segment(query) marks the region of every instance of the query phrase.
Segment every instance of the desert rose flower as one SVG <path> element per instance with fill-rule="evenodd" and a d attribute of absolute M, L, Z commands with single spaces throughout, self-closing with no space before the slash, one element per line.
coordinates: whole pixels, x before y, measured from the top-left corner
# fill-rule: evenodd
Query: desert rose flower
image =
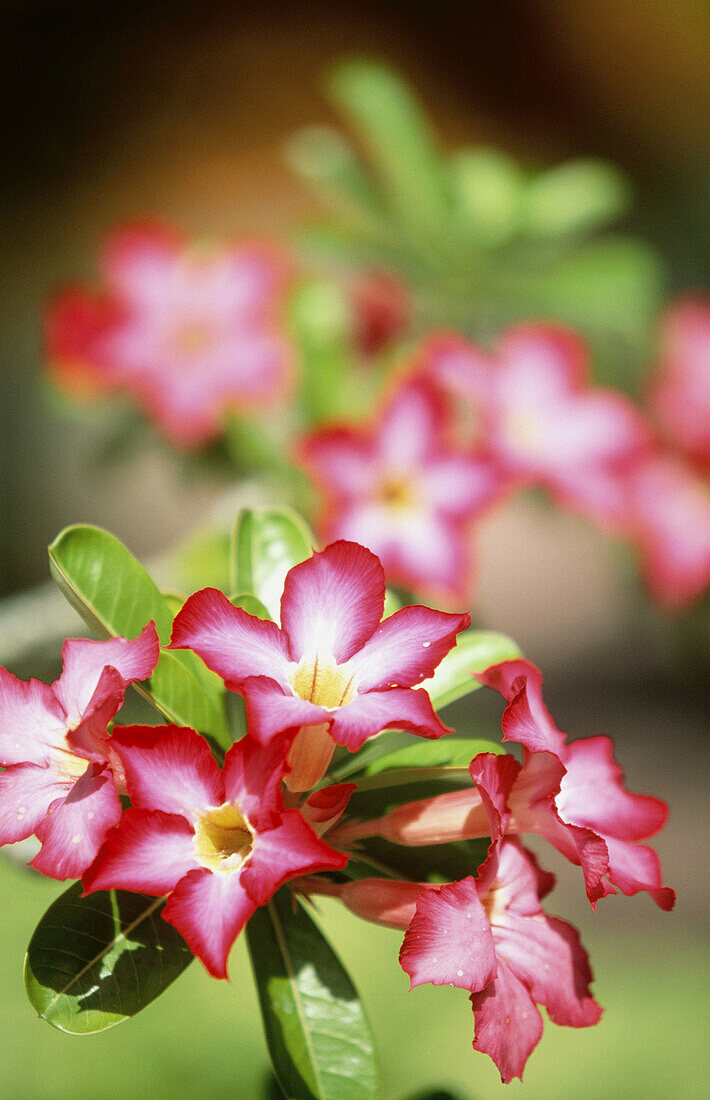
<path fill-rule="evenodd" d="M 628 479 L 628 522 L 630 536 L 639 549 L 643 574 L 650 591 L 658 601 L 670 608 L 681 607 L 702 596 L 710 585 L 710 481 L 678 456 L 657 454 L 638 464 Z"/>
<path fill-rule="evenodd" d="M 495 355 L 487 353 L 457 337 L 437 337 L 426 343 L 419 357 L 421 369 L 448 392 L 468 402 L 478 436 L 494 456 L 503 472 L 516 484 L 541 484 L 561 504 L 578 510 L 615 529 L 624 518 L 625 500 L 622 476 L 650 445 L 650 434 L 639 412 L 626 398 L 610 390 L 592 386 L 589 380 L 589 354 L 586 344 L 573 331 L 546 324 L 523 324 L 504 332 Z"/>
<path fill-rule="evenodd" d="M 476 879 L 471 877 L 443 886 L 371 878 L 343 884 L 310 879 L 300 884 L 305 892 L 337 896 L 357 916 L 391 927 L 406 929 L 399 960 L 413 987 L 425 983 L 456 986 L 470 991 L 475 1019 L 474 1048 L 490 1055 L 499 1069 L 504 1083 L 522 1075 L 526 1061 L 542 1035 L 543 1023 L 536 1005 L 544 1005 L 553 1023 L 576 1027 L 596 1025 L 602 1012 L 588 991 L 592 977 L 586 954 L 572 925 L 544 914 L 539 901 L 551 890 L 555 877 L 541 870 L 533 857 L 517 840 L 505 839 L 494 844 Z"/>
<path fill-rule="evenodd" d="M 385 591 L 384 572 L 379 559 L 364 547 L 340 540 L 288 571 L 280 607 L 281 625 L 259 619 L 234 606 L 220 590 L 206 589 L 191 596 L 175 619 L 171 647 L 193 649 L 229 688 L 244 696 L 249 732 L 263 744 L 287 729 L 300 728 L 289 755 L 291 770 L 285 781 L 292 790 L 308 790 L 326 772 L 336 743 L 355 752 L 366 739 L 391 726 L 434 738 L 448 732 L 435 714 L 426 690 L 413 687 L 431 676 L 444 655 L 455 645 L 456 635 L 471 623 L 468 614 L 450 614 L 419 606 L 408 606 L 382 621 Z"/>
<path fill-rule="evenodd" d="M 606 848 L 606 866 L 599 859 L 598 844 L 588 848 L 589 860 L 580 857 L 588 896 L 594 906 L 600 897 L 619 891 L 629 896 L 645 890 L 662 909 L 672 909 L 675 899 L 673 890 L 663 886 L 659 860 L 654 850 L 638 842 L 654 835 L 662 829 L 667 819 L 667 805 L 652 796 L 632 794 L 624 786 L 623 773 L 614 760 L 612 740 L 603 736 L 581 739 L 569 744 L 551 717 L 542 699 L 542 677 L 538 669 L 526 660 L 504 661 L 476 677 L 503 695 L 507 704 L 502 718 L 503 740 L 520 742 L 525 750 L 526 766 L 530 766 L 529 754 L 553 754 L 565 769 L 553 804 L 561 824 L 596 835 Z M 504 787 L 491 801 L 498 813 L 505 814 L 507 798 Z M 568 858 L 562 842 L 550 832 L 541 830 Z M 580 841 L 589 844 L 589 838 L 579 833 Z"/>
<path fill-rule="evenodd" d="M 115 232 L 105 243 L 101 259 L 102 289 L 97 295 L 84 288 L 74 288 L 59 295 L 49 306 L 46 324 L 47 353 L 51 368 L 63 388 L 124 391 L 133 395 L 147 414 L 173 442 L 185 447 L 200 445 L 219 433 L 223 410 L 249 408 L 275 400 L 284 389 L 291 372 L 292 356 L 279 324 L 287 267 L 281 251 L 269 244 L 249 241 L 208 246 L 192 243 L 174 228 L 157 223 L 129 226 Z"/>
<path fill-rule="evenodd" d="M 247 736 L 229 749 L 221 772 L 204 739 L 191 729 L 173 726 L 153 727 L 132 726 L 116 729 L 111 742 L 123 765 L 132 807 L 124 812 L 117 827 L 111 831 L 83 881 L 86 892 L 114 888 L 169 897 L 161 915 L 176 928 L 213 977 L 226 978 L 228 955 L 233 943 L 257 907 L 265 904 L 281 885 L 293 877 L 318 871 L 343 869 L 348 857 L 322 842 L 297 809 L 285 809 L 281 792 L 285 753 L 280 740 L 263 747 Z"/>
<path fill-rule="evenodd" d="M 657 422 L 669 444 L 684 454 L 702 470 L 710 475 L 710 298 L 697 297 L 680 300 L 672 307 L 663 319 L 661 331 L 661 349 L 659 369 L 651 384 L 649 402 Z"/>
<path fill-rule="evenodd" d="M 302 440 L 300 451 L 303 462 L 325 495 L 326 504 L 321 524 L 327 539 L 348 538 L 367 546 L 381 558 L 389 580 L 406 586 L 460 598 L 470 593 L 472 582 L 472 559 L 469 535 L 471 525 L 499 495 L 501 483 L 488 457 L 455 449 L 448 438 L 446 409 L 432 386 L 422 379 L 399 385 L 372 426 L 363 429 L 342 425 L 316 432 Z"/>
<path fill-rule="evenodd" d="M 69 638 L 63 645 L 63 674 L 50 686 L 35 680 L 21 681 L 0 667 L 0 763 L 6 770 L 0 774 L 0 844 L 12 843 L 35 834 L 43 845 L 31 865 L 40 872 L 56 879 L 78 878 L 95 857 L 107 830 L 115 824 L 122 812 L 115 782 L 122 783 L 122 772 L 108 742 L 107 724 L 119 710 L 130 682 L 149 678 L 159 658 L 159 640 L 151 622 L 134 641 L 119 637 L 103 642 Z"/>

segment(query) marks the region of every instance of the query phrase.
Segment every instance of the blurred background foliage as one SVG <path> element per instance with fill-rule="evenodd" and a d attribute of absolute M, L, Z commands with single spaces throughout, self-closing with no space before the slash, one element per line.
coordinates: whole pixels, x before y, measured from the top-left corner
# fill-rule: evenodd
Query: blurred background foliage
<path fill-rule="evenodd" d="M 110 226 L 143 214 L 173 220 L 195 233 L 287 235 L 307 252 L 313 276 L 294 303 L 301 336 L 327 356 L 338 355 L 350 321 L 329 276 L 362 258 L 389 262 L 416 286 L 413 334 L 437 317 L 484 339 L 509 318 L 544 312 L 551 295 L 594 340 L 596 376 L 633 391 L 654 353 L 653 314 L 662 296 L 708 284 L 710 273 L 709 130 L 710 10 L 704 0 L 567 3 L 563 0 L 447 1 L 439 5 L 321 0 L 121 2 L 117 0 L 7 0 L 0 72 L 11 127 L 2 192 L 9 230 L 0 246 L 7 276 L 2 285 L 2 522 L 0 526 L 0 594 L 14 594 L 47 579 L 46 546 L 64 524 L 80 521 L 106 525 L 140 557 L 159 555 L 223 507 L 221 476 L 186 465 L 127 415 L 128 435 L 115 409 L 68 418 L 41 386 L 41 313 L 55 286 L 95 276 L 96 244 Z M 653 790 L 671 803 L 671 821 L 658 846 L 669 882 L 680 892 L 676 913 L 660 916 L 643 897 L 622 911 L 609 898 L 593 919 L 575 886 L 562 884 L 552 906 L 582 925 L 607 1016 L 592 1033 L 549 1028 L 517 1091 L 528 1097 L 705 1097 L 710 1076 L 702 1029 L 709 961 L 705 941 L 707 805 L 698 762 L 706 751 L 706 674 L 668 657 L 668 634 L 630 592 L 630 568 L 620 572 L 607 543 L 579 520 L 522 502 L 485 532 L 477 605 L 483 623 L 510 633 L 544 669 L 551 712 L 574 735 L 614 735 L 633 790 Z M 224 1094 L 267 1096 L 267 1073 L 255 998 L 242 944 L 234 952 L 232 985 L 212 983 L 196 966 L 134 1024 L 78 1044 L 35 1021 L 25 1001 L 19 971 L 29 931 L 58 890 L 51 884 L 3 862 L 0 877 L 6 915 L 0 1002 L 5 1059 L 0 1095 L 38 1100 L 60 1094 L 107 1097 Z M 438 1088 L 470 1100 L 502 1094 L 494 1068 L 470 1052 L 472 1022 L 465 994 L 424 988 L 411 995 L 396 962 L 397 934 L 365 927 L 326 902 L 325 926 L 361 989 L 380 1043 L 385 1100 L 406 1100 Z M 398 83 L 393 89 L 400 130 L 372 106 L 372 69 L 362 56 L 391 65 L 416 89 L 419 115 Z M 476 733 L 491 734 L 495 717 L 459 716 Z M 413 186 L 415 215 L 402 220 L 397 200 Z M 337 233 L 328 210 L 351 198 Z M 243 456 L 245 442 L 234 425 L 233 450 Z M 204 566 L 205 552 L 193 547 L 192 569 Z M 34 666 L 13 671 L 50 677 L 51 670 Z M 498 285 L 503 258 L 511 281 Z M 605 291 L 590 298 L 590 278 Z M 116 461 L 97 463 L 102 447 Z"/>

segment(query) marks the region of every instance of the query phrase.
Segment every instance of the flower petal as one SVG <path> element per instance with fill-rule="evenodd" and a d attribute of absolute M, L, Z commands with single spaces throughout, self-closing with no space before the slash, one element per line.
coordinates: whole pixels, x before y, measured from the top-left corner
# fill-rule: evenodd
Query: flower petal
<path fill-rule="evenodd" d="M 63 709 L 49 686 L 35 679 L 26 682 L 17 678 L 0 666 L 0 765 L 5 766 L 26 763 L 41 765 L 48 760 L 52 749 L 63 743 L 66 729 L 66 723 Z"/>
<path fill-rule="evenodd" d="M 449 984 L 472 991 L 482 990 L 496 974 L 496 962 L 490 924 L 478 895 L 474 879 L 469 876 L 461 881 L 422 893 L 417 902 L 416 913 L 405 935 L 399 957 L 401 966 L 411 978 L 411 988 L 427 982 L 437 985 Z"/>
<path fill-rule="evenodd" d="M 52 803 L 67 794 L 68 784 L 60 780 L 52 769 L 29 763 L 13 765 L 0 774 L 0 845 L 16 842 L 33 834 L 46 815 Z"/>
<path fill-rule="evenodd" d="M 340 870 L 347 864 L 349 856 L 332 848 L 315 834 L 297 809 L 284 812 L 277 827 L 258 834 L 252 854 L 241 874 L 242 884 L 256 904 L 265 904 L 283 883 L 299 875 L 328 870 Z"/>
<path fill-rule="evenodd" d="M 216 978 L 227 978 L 227 957 L 235 940 L 257 907 L 244 888 L 239 874 L 219 874 L 204 870 L 192 870 L 180 881 L 170 896 L 163 912 L 163 918 L 176 927 L 194 954 L 201 959 L 210 974 Z"/>
<path fill-rule="evenodd" d="M 245 699 L 247 725 L 250 735 L 263 744 L 278 734 L 306 725 L 314 725 L 331 722 L 333 718 L 332 711 L 296 697 L 290 691 L 286 692 L 273 680 L 263 675 L 246 680 L 240 687 Z"/>
<path fill-rule="evenodd" d="M 175 619 L 170 648 L 191 648 L 202 658 L 207 666 L 223 678 L 229 687 L 235 687 L 250 677 L 267 676 L 279 683 L 283 688 L 288 689 L 287 666 L 289 659 L 286 639 L 275 623 L 259 619 L 234 606 L 220 590 L 209 588 L 196 593 L 188 599 Z"/>
<path fill-rule="evenodd" d="M 625 895 L 630 896 L 645 890 L 662 910 L 672 910 L 675 903 L 675 893 L 671 888 L 663 887 L 660 865 L 656 852 L 648 846 L 630 843 L 606 837 L 609 859 L 608 877 Z"/>
<path fill-rule="evenodd" d="M 257 832 L 273 827 L 278 822 L 278 816 L 283 809 L 283 803 L 280 784 L 287 766 L 287 757 L 292 738 L 273 738 L 268 745 L 262 745 L 248 735 L 233 745 L 226 754 L 223 772 L 225 791 L 225 801 L 237 804 Z"/>
<path fill-rule="evenodd" d="M 625 790 L 622 770 L 613 759 L 613 742 L 607 737 L 600 736 L 577 740 L 566 747 L 564 762 L 566 771 L 556 803 L 562 817 L 569 822 L 592 829 L 604 836 L 616 837 L 623 840 L 640 840 L 654 835 L 665 825 L 668 813 L 667 804 L 653 797 L 633 794 Z"/>
<path fill-rule="evenodd" d="M 392 687 L 411 687 L 432 676 L 440 661 L 456 645 L 456 635 L 470 625 L 470 616 L 466 614 L 451 614 L 420 606 L 407 606 L 384 620 L 377 628 L 372 636 L 347 664 L 355 673 L 360 692 Z"/>
<path fill-rule="evenodd" d="M 136 307 L 157 308 L 164 304 L 174 277 L 175 266 L 185 245 L 184 239 L 178 231 L 163 223 L 146 221 L 126 225 L 114 231 L 103 244 L 102 267 L 104 275 L 111 288 Z"/>
<path fill-rule="evenodd" d="M 480 753 L 470 762 L 469 771 L 480 795 L 488 817 L 492 843 L 496 841 L 507 831 L 510 818 L 510 811 L 508 804 L 512 790 L 522 771 L 521 765 L 510 754 L 500 755 L 492 753 Z"/>
<path fill-rule="evenodd" d="M 193 848 L 193 830 L 182 816 L 157 811 L 130 808 L 124 812 L 117 828 L 110 831 L 93 864 L 83 876 L 85 893 L 108 889 L 121 889 L 161 896 L 172 890 L 184 875 L 199 867 Z"/>
<path fill-rule="evenodd" d="M 78 779 L 62 802 L 54 805 L 36 829 L 36 834 L 42 843 L 41 849 L 30 864 L 39 872 L 55 879 L 79 878 L 94 859 L 108 832 L 121 817 L 121 806 L 111 772 L 91 763 L 84 775 Z"/>
<path fill-rule="evenodd" d="M 428 738 L 436 738 L 452 730 L 444 726 L 435 713 L 428 695 L 423 689 L 405 688 L 394 688 L 384 691 L 373 691 L 357 696 L 351 703 L 339 708 L 335 713 L 331 734 L 335 742 L 346 747 L 351 751 L 356 751 L 366 739 L 388 728 L 407 730 Z"/>
<path fill-rule="evenodd" d="M 347 661 L 373 634 L 383 615 L 385 588 L 384 571 L 378 558 L 367 549 L 355 543 L 341 541 L 333 543 L 324 550 L 291 569 L 286 576 L 281 604 L 281 625 L 288 639 L 292 659 L 298 661 L 305 654 L 330 654 L 338 664 Z"/>
<path fill-rule="evenodd" d="M 152 674 L 159 657 L 159 642 L 155 624 L 151 621 L 135 639 L 131 640 L 119 636 L 105 641 L 97 641 L 85 639 L 66 639 L 62 651 L 63 670 L 60 677 L 52 686 L 57 697 L 66 710 L 68 726 L 75 727 L 82 717 L 90 702 L 97 708 L 104 700 L 95 693 L 103 671 L 108 665 L 116 670 L 124 682 L 124 687 L 133 680 L 144 680 Z M 107 696 L 112 687 L 107 683 Z"/>
<path fill-rule="evenodd" d="M 371 493 L 376 471 L 376 466 L 372 443 L 363 436 L 345 427 L 339 427 L 316 432 L 304 438 L 299 445 L 299 455 L 314 477 L 325 490 L 336 495 L 339 500 L 366 497 Z"/>
<path fill-rule="evenodd" d="M 500 692 L 508 704 L 502 718 L 503 740 L 518 741 L 532 752 L 541 751 L 551 752 L 563 760 L 566 737 L 556 726 L 542 699 L 542 675 L 534 665 L 523 659 L 513 659 L 490 667 L 485 672 L 475 675 L 480 682 Z"/>
<path fill-rule="evenodd" d="M 217 764 L 212 756 L 207 742 L 192 729 L 170 725 L 153 727 L 136 725 L 115 728 L 110 744 L 117 752 L 125 771 L 127 790 L 135 807 L 181 815 L 191 822 L 205 808 L 219 806 L 224 802 L 224 784 Z"/>
<path fill-rule="evenodd" d="M 503 960 L 499 960 L 495 979 L 481 992 L 473 993 L 470 998 L 474 1010 L 475 1030 L 474 1049 L 489 1055 L 500 1071 L 503 1082 L 507 1084 L 515 1077 L 521 1077 L 527 1060 L 542 1036 L 543 1028 L 542 1019 L 526 987 L 514 974 Z"/>

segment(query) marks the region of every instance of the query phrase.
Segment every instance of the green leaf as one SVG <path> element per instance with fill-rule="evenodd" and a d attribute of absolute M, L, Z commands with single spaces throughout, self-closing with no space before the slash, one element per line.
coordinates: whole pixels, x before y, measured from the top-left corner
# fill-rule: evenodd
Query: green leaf
<path fill-rule="evenodd" d="M 384 212 L 382 200 L 358 156 L 344 137 L 336 130 L 322 126 L 314 126 L 300 130 L 291 137 L 286 147 L 286 158 L 291 168 L 312 186 L 341 216 L 345 215 L 351 221 L 370 229 L 380 223 Z"/>
<path fill-rule="evenodd" d="M 449 167 L 455 204 L 462 224 L 468 228 L 470 239 L 485 247 L 496 247 L 507 241 L 519 228 L 525 185 L 524 173 L 512 159 L 491 149 L 476 148 L 461 150 L 451 158 Z"/>
<path fill-rule="evenodd" d="M 382 181 L 384 192 L 400 222 L 429 239 L 449 223 L 450 209 L 447 199 L 443 163 L 434 142 L 427 119 L 407 84 L 389 68 L 370 61 L 353 61 L 340 65 L 334 72 L 329 85 L 332 97 L 354 125 Z"/>
<path fill-rule="evenodd" d="M 272 619 L 279 622 L 280 600 L 286 574 L 292 567 L 311 556 L 315 539 L 308 527 L 298 514 L 286 508 L 259 511 L 244 508 L 237 517 L 232 541 L 231 570 L 232 589 L 243 597 L 246 593 L 255 596 L 266 609 Z"/>
<path fill-rule="evenodd" d="M 474 678 L 473 673 L 478 673 L 499 662 L 521 656 L 521 651 L 513 640 L 502 634 L 471 629 L 459 635 L 456 646 L 442 660 L 431 678 L 419 685 L 426 689 L 435 707 L 439 709 L 467 694 L 478 689 L 482 685 Z"/>
<path fill-rule="evenodd" d="M 313 280 L 299 288 L 292 301 L 291 320 L 298 346 L 301 366 L 301 386 L 300 399 L 304 414 L 311 425 L 345 417 L 349 419 L 361 412 L 364 398 L 361 392 L 360 379 L 363 373 L 355 371 L 353 355 L 355 321 L 352 309 L 342 288 L 326 280 Z"/>
<path fill-rule="evenodd" d="M 365 767 L 365 775 L 382 778 L 382 785 L 386 785 L 387 773 L 394 770 L 411 772 L 415 780 L 419 772 L 421 780 L 427 778 L 425 772 L 435 771 L 440 773 L 436 778 L 447 778 L 446 772 L 458 773 L 463 770 L 468 778 L 468 766 L 473 757 L 480 753 L 489 752 L 497 754 L 504 754 L 506 750 L 500 743 L 478 738 L 447 737 L 434 741 L 420 740 L 416 743 L 402 747 L 378 758 Z M 374 787 L 373 783 L 360 780 L 358 787 Z M 456 778 L 456 774 L 452 774 L 451 778 Z"/>
<path fill-rule="evenodd" d="M 526 232 L 536 236 L 551 236 L 587 232 L 597 229 L 626 213 L 631 204 L 631 192 L 627 179 L 616 167 L 604 161 L 589 158 L 571 161 L 543 172 L 529 183 L 525 196 L 526 212 Z"/>
<path fill-rule="evenodd" d="M 359 849 L 353 858 L 361 865 L 370 866 L 370 875 L 389 877 L 403 877 L 411 881 L 430 882 L 453 882 L 475 874 L 486 857 L 490 839 L 485 838 L 434 845 L 419 845 L 410 847 L 391 843 L 379 837 L 372 837 L 358 842 Z M 364 877 L 357 866 L 352 877 Z M 352 859 L 346 869 L 345 874 L 350 877 Z"/>
<path fill-rule="evenodd" d="M 99 637 L 122 636 L 134 638 L 150 620 L 154 620 L 162 646 L 170 641 L 173 615 L 170 602 L 164 597 L 146 571 L 121 542 L 105 530 L 90 526 L 71 526 L 61 532 L 49 547 L 50 570 L 57 584 L 69 601 Z M 223 746 L 230 745 L 223 707 L 224 689 L 221 680 L 208 670 L 196 653 L 164 650 L 148 685 L 137 682 L 133 687 L 148 698 L 170 722 L 191 727 L 212 736 Z"/>
<path fill-rule="evenodd" d="M 98 892 L 82 899 L 82 883 L 75 883 L 51 905 L 39 923 L 31 939 L 25 959 L 24 978 L 27 995 L 41 1017 L 60 1030 L 76 1034 L 94 1033 L 113 1026 L 136 1014 L 167 988 L 192 961 L 193 956 L 175 929 L 159 916 L 165 899 L 121 891 Z"/>
<path fill-rule="evenodd" d="M 277 894 L 266 907 L 259 908 L 246 926 L 247 940 L 258 991 L 266 1036 L 274 1070 L 286 1097 L 296 1100 L 372 1100 L 379 1095 L 373 1038 L 361 1003 L 349 976 L 301 902 L 293 900 L 287 888 Z"/>
<path fill-rule="evenodd" d="M 271 616 L 266 608 L 257 597 L 249 593 L 240 593 L 230 597 L 230 601 L 234 606 L 242 609 L 249 614 L 257 618 L 264 620 L 271 620 Z"/>

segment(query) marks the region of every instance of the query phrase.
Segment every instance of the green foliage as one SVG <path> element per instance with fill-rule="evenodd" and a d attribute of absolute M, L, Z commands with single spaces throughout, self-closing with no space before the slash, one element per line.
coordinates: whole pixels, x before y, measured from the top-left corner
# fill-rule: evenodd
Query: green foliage
<path fill-rule="evenodd" d="M 83 899 L 81 883 L 75 883 L 50 906 L 34 932 L 26 954 L 24 976 L 27 995 L 41 1017 L 57 1029 L 75 1034 L 86 1034 L 105 1030 L 135 1015 L 168 987 L 192 961 L 193 956 L 175 929 L 160 917 L 165 899 L 121 891 L 98 892 Z"/>
<path fill-rule="evenodd" d="M 162 646 L 170 642 L 173 616 L 169 598 L 164 597 L 142 566 L 114 536 L 99 528 L 90 526 L 73 526 L 63 530 L 49 547 L 50 568 L 55 581 L 66 597 L 97 635 L 104 638 L 119 635 L 134 638 L 151 619 L 155 624 Z M 208 670 L 195 653 L 163 650 L 149 685 L 135 683 L 136 689 L 147 697 L 168 721 L 193 728 L 212 737 L 225 748 L 230 743 L 224 715 L 224 691 L 222 681 Z"/>
<path fill-rule="evenodd" d="M 411 286 L 415 330 L 454 325 L 474 339 L 489 341 L 502 326 L 539 316 L 576 325 L 591 339 L 603 378 L 618 371 L 621 383 L 633 384 L 633 373 L 647 356 L 650 328 L 663 294 L 665 274 L 658 256 L 642 242 L 602 234 L 627 212 L 632 202 L 628 180 L 614 165 L 590 157 L 535 171 L 492 149 L 467 147 L 448 154 L 439 147 L 422 108 L 406 82 L 390 69 L 371 61 L 351 61 L 336 67 L 327 85 L 328 95 L 358 140 L 363 156 L 338 132 L 325 128 L 311 129 L 291 140 L 287 153 L 290 164 L 329 206 L 333 220 L 313 227 L 302 239 L 307 252 L 345 267 L 381 267 L 397 269 Z"/>
<path fill-rule="evenodd" d="M 282 890 L 268 905 L 257 910 L 247 926 L 247 941 L 259 995 L 265 1031 L 275 1073 L 285 1096 L 298 1100 L 374 1100 L 379 1094 L 373 1041 L 363 1008 L 350 978 L 301 902 L 293 901 L 289 890 Z"/>
<path fill-rule="evenodd" d="M 238 599 L 242 600 L 248 594 L 255 597 L 275 621 L 279 622 L 280 600 L 286 574 L 292 567 L 311 556 L 315 539 L 308 527 L 299 515 L 288 508 L 259 510 L 243 509 L 237 517 L 232 538 L 230 575 L 232 591 L 239 593 Z"/>
<path fill-rule="evenodd" d="M 440 709 L 481 687 L 480 682 L 474 678 L 474 673 L 479 673 L 502 661 L 521 657 L 521 651 L 513 640 L 499 633 L 470 629 L 459 635 L 455 647 L 443 658 L 432 677 L 421 685 L 428 693 L 435 707 Z"/>

